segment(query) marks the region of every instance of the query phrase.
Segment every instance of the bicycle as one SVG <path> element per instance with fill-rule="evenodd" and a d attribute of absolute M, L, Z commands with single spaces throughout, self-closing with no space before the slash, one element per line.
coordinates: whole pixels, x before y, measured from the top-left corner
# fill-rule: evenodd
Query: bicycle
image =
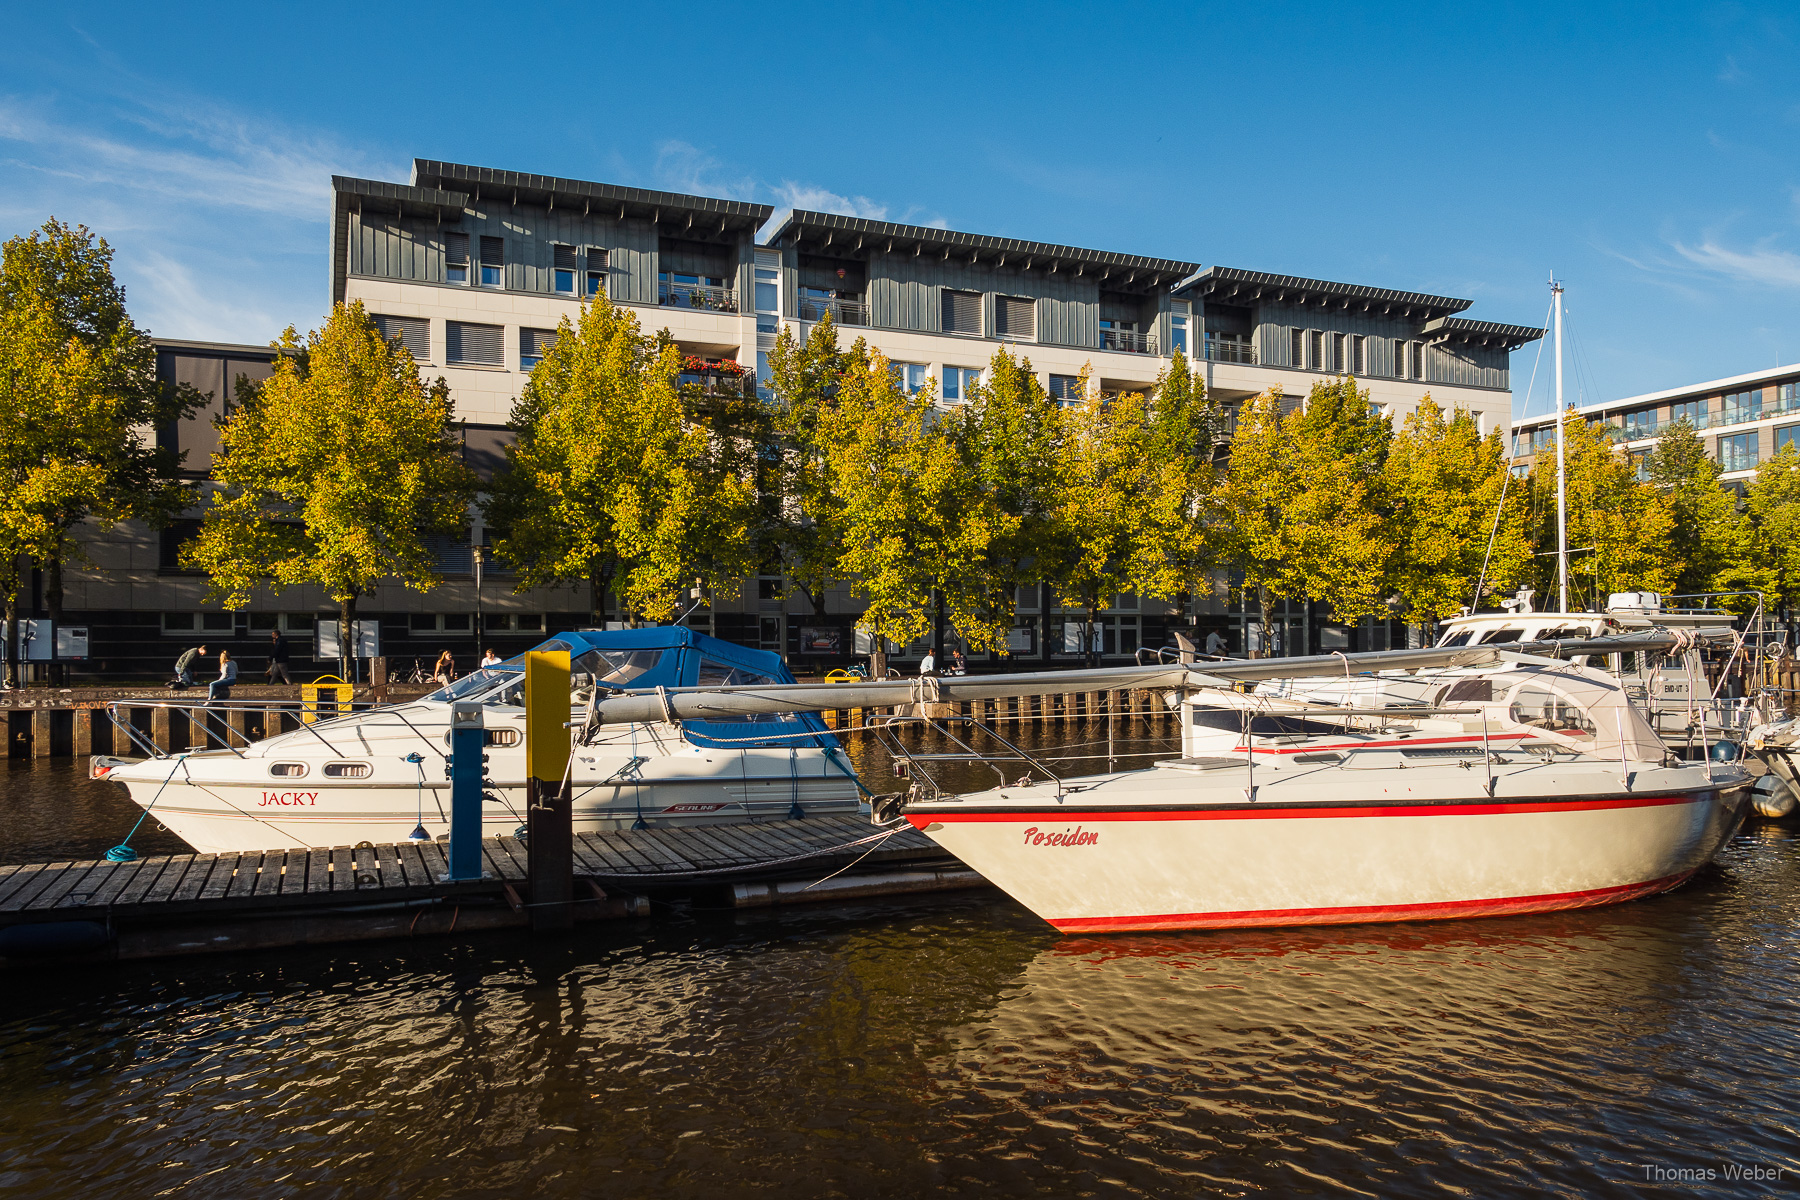
<path fill-rule="evenodd" d="M 432 678 L 424 673 L 419 657 L 415 657 L 412 661 L 412 669 L 405 681 L 410 684 L 427 684 L 433 682 Z"/>

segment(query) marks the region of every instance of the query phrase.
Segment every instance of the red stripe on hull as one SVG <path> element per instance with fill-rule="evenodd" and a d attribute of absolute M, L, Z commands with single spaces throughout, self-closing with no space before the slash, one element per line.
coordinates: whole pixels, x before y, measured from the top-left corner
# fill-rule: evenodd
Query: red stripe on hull
<path fill-rule="evenodd" d="M 1690 871 L 1647 882 L 1585 891 L 1521 897 L 1399 905 L 1356 906 L 1335 908 L 1258 910 L 1239 912 L 1172 914 L 1138 916 L 1067 918 L 1048 922 L 1062 933 L 1083 933 L 1339 924 L 1453 919 L 1536 913 L 1591 907 L 1627 901 L 1669 890 L 1686 881 L 1694 873 Z"/>
<path fill-rule="evenodd" d="M 1228 809 L 1151 811 L 1133 810 L 1041 809 L 983 813 L 930 812 L 905 814 L 908 821 L 921 830 L 929 823 L 1080 821 L 1084 823 L 1109 821 L 1230 820 L 1257 819 L 1317 819 L 1373 817 L 1470 816 L 1644 808 L 1691 803 L 1700 798 L 1694 794 L 1559 801 L 1486 802 L 1467 804 L 1420 804 L 1389 806 L 1345 806 L 1294 808 L 1259 808 L 1252 806 Z"/>

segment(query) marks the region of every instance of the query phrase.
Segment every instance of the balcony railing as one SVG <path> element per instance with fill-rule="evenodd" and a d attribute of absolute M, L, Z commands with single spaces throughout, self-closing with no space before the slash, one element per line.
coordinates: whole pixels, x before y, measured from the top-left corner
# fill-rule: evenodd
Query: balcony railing
<path fill-rule="evenodd" d="M 1156 339 L 1149 335 L 1127 330 L 1101 329 L 1102 349 L 1142 354 L 1158 354 Z"/>
<path fill-rule="evenodd" d="M 820 321 L 828 312 L 834 323 L 841 325 L 867 326 L 868 322 L 866 305 L 863 301 L 843 298 L 833 299 L 802 297 L 798 300 L 798 316 L 801 321 Z"/>
<path fill-rule="evenodd" d="M 705 285 L 659 282 L 659 303 L 663 305 L 709 311 L 735 313 L 739 311 L 736 289 Z"/>
<path fill-rule="evenodd" d="M 1204 340 L 1204 358 L 1211 361 L 1237 364 L 1254 365 L 1256 361 L 1254 344 L 1250 341 L 1209 335 Z"/>

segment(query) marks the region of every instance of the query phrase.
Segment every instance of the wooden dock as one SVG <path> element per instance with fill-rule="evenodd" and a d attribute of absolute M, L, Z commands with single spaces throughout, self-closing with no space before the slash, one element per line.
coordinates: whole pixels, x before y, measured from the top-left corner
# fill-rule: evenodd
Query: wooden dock
<path fill-rule="evenodd" d="M 0 866 L 0 962 L 11 965 L 50 958 L 101 960 L 472 931 L 529 924 L 528 846 L 512 837 L 483 841 L 484 879 L 447 883 L 446 843 L 430 842 L 152 857 L 126 863 L 91 860 Z M 888 891 L 940 890 L 982 882 L 909 825 L 884 830 L 855 815 L 757 823 L 576 834 L 574 840 L 576 920 L 649 915 L 649 893 L 743 892 L 749 905 L 765 905 L 792 892 L 760 886 L 800 876 L 819 878 L 853 866 L 862 874 L 844 874 L 847 895 L 871 895 L 872 868 L 899 882 Z"/>

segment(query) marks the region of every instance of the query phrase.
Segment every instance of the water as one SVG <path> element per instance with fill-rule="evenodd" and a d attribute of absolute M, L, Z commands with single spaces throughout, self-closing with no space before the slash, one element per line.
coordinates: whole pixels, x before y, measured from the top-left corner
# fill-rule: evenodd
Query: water
<path fill-rule="evenodd" d="M 1646 901 L 1577 913 L 1431 924 L 1061 938 L 1006 899 L 985 893 L 762 914 L 660 909 L 657 921 L 590 925 L 565 943 L 492 935 L 455 943 L 395 943 L 0 975 L 0 1192 L 36 1196 L 912 1196 L 931 1190 L 962 1196 L 1783 1194 L 1800 1174 L 1793 1115 L 1800 1074 L 1800 874 L 1794 825 L 1753 825 L 1687 888 Z M 46 846 L 63 824 L 72 848 L 111 845 L 134 811 L 72 769 L 33 766 L 0 775 L 5 855 Z M 1779 1182 L 1729 1179 L 1732 1167 L 1786 1172 Z M 1656 1171 L 1714 1172 L 1713 1180 L 1646 1181 Z"/>

